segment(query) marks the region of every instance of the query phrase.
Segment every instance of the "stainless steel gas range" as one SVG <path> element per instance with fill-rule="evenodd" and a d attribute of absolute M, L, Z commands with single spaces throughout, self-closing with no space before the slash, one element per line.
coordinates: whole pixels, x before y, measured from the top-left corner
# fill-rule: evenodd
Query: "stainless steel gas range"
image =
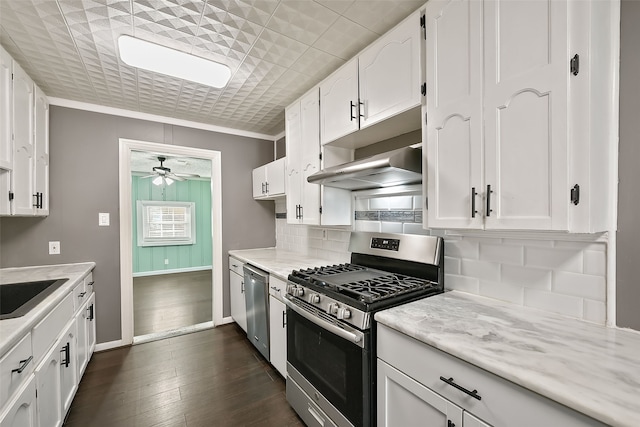
<path fill-rule="evenodd" d="M 351 263 L 294 271 L 289 276 L 285 300 L 287 307 L 287 400 L 308 426 L 375 426 L 375 393 L 376 365 L 374 312 L 443 292 L 443 266 L 444 252 L 443 241 L 440 237 L 366 232 L 352 232 L 350 240 Z"/>

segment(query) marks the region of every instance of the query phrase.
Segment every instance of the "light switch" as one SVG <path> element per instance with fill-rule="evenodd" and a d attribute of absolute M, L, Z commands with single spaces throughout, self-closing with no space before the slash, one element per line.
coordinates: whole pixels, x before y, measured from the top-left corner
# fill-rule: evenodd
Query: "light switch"
<path fill-rule="evenodd" d="M 99 226 L 109 226 L 110 224 L 110 214 L 108 213 L 99 213 Z"/>

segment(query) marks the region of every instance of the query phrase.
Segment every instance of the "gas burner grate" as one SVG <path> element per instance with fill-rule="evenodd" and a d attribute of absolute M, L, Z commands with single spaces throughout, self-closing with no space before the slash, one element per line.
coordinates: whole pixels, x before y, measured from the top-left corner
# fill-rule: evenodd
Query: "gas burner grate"
<path fill-rule="evenodd" d="M 354 264 L 346 263 L 344 264 L 339 264 L 328 266 L 318 267 L 294 271 L 294 273 L 302 277 L 317 276 L 322 276 L 335 275 L 335 274 L 351 272 L 366 270 L 366 267 Z"/>
<path fill-rule="evenodd" d="M 374 279 L 364 280 L 338 286 L 336 290 L 352 298 L 366 303 L 370 303 L 421 289 L 437 288 L 437 284 L 431 281 L 402 275 L 390 274 L 390 275 L 379 277 Z"/>

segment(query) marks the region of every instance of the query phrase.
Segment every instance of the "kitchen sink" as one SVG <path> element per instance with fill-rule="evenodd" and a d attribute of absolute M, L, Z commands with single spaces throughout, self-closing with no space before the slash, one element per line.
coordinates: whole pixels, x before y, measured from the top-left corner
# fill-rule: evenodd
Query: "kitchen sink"
<path fill-rule="evenodd" d="M 0 320 L 19 317 L 23 316 L 57 289 L 69 279 L 66 278 L 49 280 L 6 284 L 0 285 Z"/>

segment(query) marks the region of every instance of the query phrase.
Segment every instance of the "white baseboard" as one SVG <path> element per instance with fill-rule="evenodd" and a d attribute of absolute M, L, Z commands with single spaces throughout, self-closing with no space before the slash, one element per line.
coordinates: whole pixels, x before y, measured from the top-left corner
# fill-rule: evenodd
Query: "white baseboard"
<path fill-rule="evenodd" d="M 173 269 L 161 270 L 142 272 L 133 273 L 131 277 L 144 277 L 149 276 L 170 274 L 179 273 L 193 272 L 200 271 L 212 270 L 212 266 L 208 266 L 190 267 L 191 268 Z"/>
<path fill-rule="evenodd" d="M 222 318 L 222 321 L 218 324 L 220 325 L 232 323 L 234 322 L 233 318 L 230 316 Z"/>
<path fill-rule="evenodd" d="M 117 340 L 108 342 L 102 343 L 100 343 L 96 344 L 94 352 L 98 352 L 125 346 L 122 340 Z"/>

